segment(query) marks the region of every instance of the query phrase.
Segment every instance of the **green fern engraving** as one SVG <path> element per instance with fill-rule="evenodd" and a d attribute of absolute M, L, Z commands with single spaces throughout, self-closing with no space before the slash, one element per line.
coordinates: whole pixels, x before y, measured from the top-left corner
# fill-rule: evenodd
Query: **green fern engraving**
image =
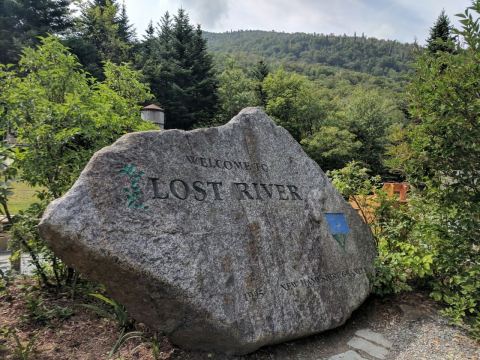
<path fill-rule="evenodd" d="M 120 171 L 121 174 L 128 176 L 130 182 L 130 186 L 122 189 L 126 195 L 127 199 L 127 207 L 133 209 L 143 209 L 145 210 L 149 208 L 143 204 L 143 193 L 141 189 L 139 184 L 144 174 L 144 171 L 138 171 L 135 165 L 131 164 L 126 164 Z"/>

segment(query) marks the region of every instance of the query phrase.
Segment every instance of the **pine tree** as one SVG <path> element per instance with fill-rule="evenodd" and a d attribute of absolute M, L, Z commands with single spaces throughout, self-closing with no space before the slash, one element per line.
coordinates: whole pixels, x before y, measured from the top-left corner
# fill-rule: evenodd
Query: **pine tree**
<path fill-rule="evenodd" d="M 255 91 L 256 96 L 259 103 L 265 108 L 267 100 L 267 95 L 263 89 L 263 82 L 270 72 L 268 65 L 262 60 L 259 60 L 255 66 L 252 71 L 252 77 L 256 80 Z"/>
<path fill-rule="evenodd" d="M 0 63 L 15 63 L 19 58 L 23 46 L 31 46 L 38 43 L 38 37 L 48 34 L 61 34 L 68 30 L 72 25 L 71 12 L 69 8 L 71 0 L 0 0 Z"/>
<path fill-rule="evenodd" d="M 152 57 L 156 42 L 155 33 L 155 28 L 152 21 L 150 21 L 145 32 L 143 43 L 141 45 L 139 49 L 140 52 L 142 57 Z"/>
<path fill-rule="evenodd" d="M 65 41 L 66 43 L 78 57 L 87 70 L 93 75 L 98 78 L 103 78 L 102 69 L 102 63 L 106 61 L 111 61 L 117 64 L 128 61 L 132 59 L 132 52 L 135 35 L 134 31 L 129 23 L 125 6 L 121 6 L 114 0 L 94 0 L 83 4 L 78 22 L 76 34 Z"/>
<path fill-rule="evenodd" d="M 120 13 L 119 13 L 117 22 L 119 27 L 118 30 L 118 34 L 122 40 L 129 44 L 133 44 L 135 41 L 136 36 L 134 27 L 133 26 L 129 21 L 126 10 L 125 2 L 123 2 L 120 8 Z"/>
<path fill-rule="evenodd" d="M 190 56 L 194 60 L 192 66 L 192 81 L 193 85 L 191 97 L 193 101 L 191 105 L 191 109 L 195 115 L 194 122 L 211 120 L 216 112 L 218 103 L 218 80 L 214 72 L 212 58 L 208 53 L 206 40 L 203 38 L 202 31 L 199 24 L 193 34 L 191 52 Z"/>
<path fill-rule="evenodd" d="M 152 92 L 155 96 L 157 101 L 165 109 L 166 123 L 167 128 L 191 129 L 195 124 L 208 122 L 213 117 L 217 110 L 218 98 L 217 92 L 218 82 L 214 74 L 212 60 L 206 49 L 206 42 L 202 35 L 201 27 L 194 28 L 190 23 L 189 18 L 184 10 L 180 9 L 173 19 L 167 12 L 162 18 L 158 27 L 158 34 L 154 41 L 151 37 L 151 28 L 147 34 L 146 39 L 142 45 L 143 50 L 140 62 L 140 67 L 150 83 Z M 153 51 L 147 51 L 148 46 Z"/>
<path fill-rule="evenodd" d="M 453 52 L 454 48 L 453 41 L 456 39 L 451 35 L 452 27 L 450 21 L 444 10 L 442 10 L 434 25 L 430 30 L 430 35 L 427 41 L 427 48 L 430 53 L 435 53 L 439 51 L 448 52 Z"/>

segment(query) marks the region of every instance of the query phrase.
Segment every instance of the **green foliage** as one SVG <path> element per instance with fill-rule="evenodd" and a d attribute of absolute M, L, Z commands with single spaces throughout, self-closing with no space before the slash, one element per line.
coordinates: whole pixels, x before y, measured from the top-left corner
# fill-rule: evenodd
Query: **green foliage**
<path fill-rule="evenodd" d="M 443 311 L 456 323 L 463 321 L 470 323 L 473 332 L 477 334 L 480 315 L 480 284 L 478 280 L 480 271 L 480 183 L 478 179 L 480 164 L 480 149 L 478 140 L 480 136 L 480 103 L 479 99 L 480 87 L 478 80 L 480 76 L 480 33 L 478 29 L 478 16 L 480 12 L 480 1 L 476 1 L 461 17 L 462 29 L 456 31 L 467 45 L 466 49 L 458 48 L 453 52 L 426 53 L 419 58 L 415 67 L 415 75 L 408 90 L 408 95 L 411 106 L 410 111 L 415 121 L 401 134 L 405 142 L 398 144 L 389 151 L 397 157 L 396 166 L 403 171 L 410 183 L 416 187 L 423 207 L 431 216 L 429 224 L 433 235 L 428 243 L 434 256 L 432 268 L 433 277 L 430 283 L 433 297 L 444 302 L 448 307 Z M 472 13 L 477 13 L 475 20 Z"/>
<path fill-rule="evenodd" d="M 453 30 L 449 19 L 444 10 L 442 11 L 431 30 L 430 31 L 430 36 L 427 40 L 427 48 L 430 53 L 436 53 L 439 51 L 449 52 L 453 52 L 455 47 L 454 43 L 454 39 L 451 34 Z"/>
<path fill-rule="evenodd" d="M 132 51 L 135 38 L 135 34 L 128 20 L 126 13 L 125 6 L 121 6 L 114 0 L 107 0 L 102 2 L 94 1 L 86 1 L 81 4 L 81 15 L 76 20 L 75 28 L 76 32 L 74 36 L 68 36 L 65 42 L 79 58 L 86 70 L 99 79 L 103 79 L 103 62 L 108 61 L 118 64 L 131 60 L 133 57 Z"/>
<path fill-rule="evenodd" d="M 160 348 L 160 344 L 157 335 L 155 334 L 150 340 L 150 345 L 152 350 L 152 354 L 155 360 L 159 360 L 160 358 L 161 351 Z"/>
<path fill-rule="evenodd" d="M 206 49 L 206 42 L 202 35 L 201 27 L 194 28 L 190 23 L 189 17 L 183 9 L 179 9 L 177 15 L 172 19 L 168 13 L 162 18 L 155 37 L 153 27 L 148 29 L 146 39 L 140 51 L 137 61 L 138 66 L 146 76 L 156 100 L 165 108 L 166 128 L 190 129 L 197 124 L 210 122 L 215 115 L 218 105 L 218 97 L 217 92 L 218 82 L 213 71 L 212 60 Z"/>
<path fill-rule="evenodd" d="M 320 89 L 316 88 L 306 77 L 280 69 L 275 72 L 271 73 L 264 79 L 263 86 L 263 90 L 266 95 L 266 112 L 276 120 L 278 124 L 286 128 L 294 138 L 298 141 L 304 137 L 310 135 L 323 119 L 324 111 L 323 105 L 320 101 Z"/>
<path fill-rule="evenodd" d="M 32 262 L 35 267 L 35 273 L 38 275 L 45 286 L 51 286 L 48 276 L 48 272 L 46 262 L 49 259 L 54 259 L 54 256 L 40 237 L 38 231 L 37 226 L 41 216 L 46 207 L 46 201 L 34 203 L 25 211 L 20 211 L 16 218 L 15 223 L 11 230 L 11 238 L 9 244 L 10 249 L 12 252 L 11 261 L 19 260 L 22 252 L 28 253 L 32 258 Z M 55 265 L 54 271 L 58 279 L 58 272 L 62 270 Z"/>
<path fill-rule="evenodd" d="M 397 104 L 393 101 L 391 97 L 385 94 L 381 94 L 379 90 L 370 90 L 359 88 L 347 99 L 344 110 L 341 114 L 341 123 L 349 132 L 355 135 L 357 141 L 361 142 L 361 146 L 355 159 L 362 162 L 376 174 L 380 174 L 385 173 L 384 164 L 384 156 L 388 142 L 389 128 L 394 124 L 400 124 L 404 122 L 404 117 Z"/>
<path fill-rule="evenodd" d="M 265 103 L 266 112 L 280 125 L 286 128 L 294 138 L 300 142 L 309 155 L 317 161 L 324 170 L 339 169 L 352 160 L 357 160 L 372 168 L 374 173 L 386 174 L 387 170 L 383 166 L 386 148 L 389 143 L 390 127 L 405 125 L 404 113 L 400 110 L 401 98 L 394 100 L 392 92 L 377 90 L 362 86 L 330 89 L 321 82 L 314 82 L 306 77 L 281 68 L 270 73 L 264 62 L 254 65 L 252 69 L 244 70 L 230 59 L 224 59 L 227 64 L 219 77 L 220 81 L 219 91 L 221 107 L 215 121 L 201 125 L 223 124 L 244 107 Z M 254 77 L 248 79 L 247 73 Z"/>
<path fill-rule="evenodd" d="M 472 50 L 477 52 L 480 51 L 480 26 L 478 16 L 475 20 L 473 13 L 480 14 L 480 1 L 476 0 L 472 0 L 472 5 L 465 10 L 464 13 L 460 13 L 456 15 L 463 28 L 459 29 L 453 28 L 453 33 L 454 33 L 462 37 L 467 46 Z"/>
<path fill-rule="evenodd" d="M 11 285 L 13 280 L 12 272 L 10 271 L 4 271 L 0 269 L 0 299 L 7 301 L 11 301 L 12 299 L 10 288 Z"/>
<path fill-rule="evenodd" d="M 116 106 L 124 106 L 124 109 L 120 109 L 122 113 L 128 114 L 128 111 L 132 111 L 130 114 L 133 118 L 135 113 L 138 113 L 138 104 L 154 98 L 150 93 L 148 85 L 143 82 L 143 75 L 139 72 L 133 69 L 127 64 L 117 65 L 109 61 L 104 63 L 104 70 L 105 80 L 98 86 L 107 93 L 108 96 L 115 96 L 118 98 L 115 102 L 111 102 Z M 120 103 L 123 99 L 124 103 Z M 127 110 L 129 107 L 131 110 Z"/>
<path fill-rule="evenodd" d="M 116 321 L 120 329 L 120 333 L 118 338 L 111 350 L 108 357 L 112 357 L 126 341 L 135 338 L 139 338 L 143 339 L 144 337 L 143 333 L 139 331 L 127 331 L 133 328 L 133 322 L 129 317 L 127 312 L 124 306 L 100 293 L 91 293 L 90 296 L 100 301 L 102 305 L 90 304 L 81 304 L 81 306 L 93 311 L 99 316 L 111 319 Z"/>
<path fill-rule="evenodd" d="M 261 106 L 265 107 L 267 100 L 267 96 L 263 88 L 263 82 L 270 72 L 270 69 L 267 63 L 263 60 L 259 60 L 255 65 L 252 70 L 252 77 L 255 82 L 255 89 L 254 89 L 257 101 Z"/>
<path fill-rule="evenodd" d="M 245 31 L 241 30 L 223 33 L 205 33 L 211 51 L 232 54 L 255 54 L 261 58 L 271 61 L 277 60 L 302 62 L 308 64 L 324 64 L 368 73 L 376 75 L 387 75 L 408 72 L 409 64 L 412 60 L 412 53 L 415 48 L 413 44 L 402 44 L 396 41 L 382 40 L 360 36 L 342 36 L 322 34 L 293 33 L 293 34 L 270 31 Z"/>
<path fill-rule="evenodd" d="M 380 189 L 380 176 L 370 176 L 367 168 L 362 167 L 360 163 L 354 161 L 349 163 L 342 169 L 327 172 L 333 184 L 346 199 L 355 202 L 365 221 L 369 223 L 373 234 L 377 242 L 378 256 L 375 263 L 374 292 L 382 296 L 412 289 L 412 283 L 431 274 L 434 255 L 427 243 L 431 238 L 431 231 L 428 230 L 431 219 L 428 212 L 419 211 L 417 207 L 398 204 L 396 199 L 389 197 Z"/>
<path fill-rule="evenodd" d="M 120 333 L 114 345 L 109 353 L 109 357 L 113 357 L 119 350 L 124 343 L 132 339 L 138 339 L 149 342 L 152 349 L 152 354 L 156 360 L 159 356 L 159 343 L 156 335 L 148 337 L 144 332 L 140 331 L 132 330 L 134 327 L 134 323 L 129 317 L 127 312 L 124 306 L 100 293 L 91 293 L 90 296 L 101 302 L 101 305 L 87 303 L 80 306 L 91 310 L 99 316 L 110 319 L 115 320 L 119 327 Z"/>
<path fill-rule="evenodd" d="M 144 339 L 144 335 L 143 332 L 139 331 L 133 331 L 125 333 L 123 329 L 119 337 L 109 353 L 109 357 L 111 357 L 115 355 L 123 344 L 127 341 L 135 338 Z"/>
<path fill-rule="evenodd" d="M 327 174 L 331 179 L 334 186 L 343 196 L 347 201 L 352 200 L 357 206 L 365 222 L 369 221 L 367 214 L 368 209 L 370 205 L 369 200 L 369 196 L 378 190 L 381 178 L 378 176 L 369 176 L 369 170 L 356 161 L 351 161 L 342 169 L 328 171 Z"/>
<path fill-rule="evenodd" d="M 380 176 L 369 176 L 369 170 L 356 161 L 351 161 L 343 169 L 329 171 L 328 176 L 332 179 L 332 183 L 335 187 L 344 197 L 347 200 L 353 196 L 366 196 L 374 193 L 374 192 L 379 186 L 381 180 Z"/>
<path fill-rule="evenodd" d="M 17 141 L 25 146 L 17 154 L 18 165 L 22 170 L 22 178 L 31 185 L 45 187 L 50 198 L 57 198 L 71 186 L 88 160 L 95 151 L 111 143 L 124 133 L 154 127 L 140 120 L 138 103 L 151 97 L 148 90 L 140 81 L 139 74 L 124 65 L 115 65 L 109 62 L 105 64 L 105 82 L 98 83 L 91 79 L 82 71 L 76 58 L 54 37 L 46 37 L 37 49 L 25 49 L 18 72 L 14 74 L 14 84 L 0 97 L 8 106 L 7 119 L 17 134 Z"/>
<path fill-rule="evenodd" d="M 447 204 L 461 200 L 465 200 L 473 206 L 475 197 L 479 193 L 478 174 L 480 149 L 478 143 L 480 132 L 478 121 L 480 106 L 477 93 L 479 86 L 477 79 L 480 74 L 479 54 L 467 49 L 458 54 L 442 53 L 434 57 L 427 55 L 420 58 L 417 64 L 417 72 L 409 89 L 412 115 L 419 120 L 409 128 L 408 138 L 409 150 L 404 161 L 403 168 L 414 184 L 425 183 L 430 190 L 429 194 L 436 197 Z M 436 191 L 442 187 L 442 191 Z"/>
<path fill-rule="evenodd" d="M 235 66 L 235 64 L 232 59 L 228 68 L 223 71 L 218 77 L 219 81 L 218 96 L 219 94 L 220 108 L 216 118 L 216 123 L 221 124 L 226 123 L 242 109 L 249 106 L 254 106 L 258 104 L 255 91 L 256 85 L 254 81 L 247 76 L 243 70 Z"/>
<path fill-rule="evenodd" d="M 376 275 L 374 285 L 374 293 L 383 296 L 389 294 L 412 290 L 412 284 L 431 275 L 435 252 L 430 243 L 434 235 L 431 214 L 423 207 L 417 205 L 417 199 L 411 197 L 408 204 L 400 204 L 395 198 L 389 198 L 382 190 L 377 190 L 376 193 L 374 214 L 371 226 L 378 243 L 378 256 L 376 260 Z"/>
<path fill-rule="evenodd" d="M 412 290 L 411 282 L 419 278 L 423 278 L 427 274 L 431 273 L 432 255 L 422 253 L 420 249 L 413 245 L 406 242 L 398 242 L 394 244 L 396 249 L 393 251 L 386 246 L 386 239 L 379 240 L 379 254 L 375 263 L 375 269 L 374 293 L 381 296 L 403 292 Z"/>
<path fill-rule="evenodd" d="M 25 49 L 17 71 L 11 71 L 2 78 L 9 78 L 9 86 L 0 95 L 0 104 L 4 104 L 3 116 L 8 120 L 1 124 L 7 126 L 16 134 L 18 143 L 23 145 L 16 151 L 16 164 L 21 170 L 22 180 L 33 186 L 40 186 L 44 189 L 38 193 L 39 201 L 17 215 L 12 231 L 11 245 L 14 257 L 18 257 L 21 251 L 30 253 L 37 273 L 45 286 L 52 286 L 49 278 L 53 277 L 57 286 L 73 280 L 72 271 L 65 267 L 51 252 L 38 234 L 37 225 L 47 203 L 60 196 L 71 187 L 94 152 L 113 142 L 122 135 L 131 131 L 153 129 L 154 125 L 141 120 L 139 115 L 140 103 L 151 97 L 139 74 L 124 64 L 119 66 L 107 61 L 104 66 L 105 80 L 100 83 L 88 77 L 82 70 L 76 58 L 54 37 L 48 37 L 41 40 L 41 45 L 35 49 Z"/>
<path fill-rule="evenodd" d="M 312 136 L 302 139 L 301 143 L 304 149 L 310 157 L 316 161 L 324 171 L 342 168 L 350 161 L 357 157 L 358 152 L 363 144 L 356 139 L 355 135 L 346 130 L 333 126 L 321 126 Z"/>
<path fill-rule="evenodd" d="M 136 39 L 135 28 L 130 22 L 127 15 L 125 2 L 123 2 L 120 7 L 117 17 L 116 22 L 118 25 L 118 34 L 120 38 L 128 44 L 133 44 Z"/>

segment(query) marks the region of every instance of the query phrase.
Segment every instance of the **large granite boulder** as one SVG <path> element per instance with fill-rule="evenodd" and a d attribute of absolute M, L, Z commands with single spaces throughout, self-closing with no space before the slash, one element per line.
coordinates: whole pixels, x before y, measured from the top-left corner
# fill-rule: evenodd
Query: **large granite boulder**
<path fill-rule="evenodd" d="M 130 133 L 94 155 L 75 184 L 66 195 L 50 204 L 44 215 L 39 228 L 42 236 L 62 260 L 84 274 L 106 285 L 109 294 L 123 304 L 134 318 L 168 335 L 173 342 L 185 348 L 240 354 L 251 352 L 264 345 L 277 343 L 317 333 L 343 324 L 368 295 L 376 250 L 370 231 L 350 205 L 338 194 L 317 164 L 309 158 L 286 130 L 278 126 L 260 109 L 248 107 L 224 126 L 190 131 L 173 130 Z"/>

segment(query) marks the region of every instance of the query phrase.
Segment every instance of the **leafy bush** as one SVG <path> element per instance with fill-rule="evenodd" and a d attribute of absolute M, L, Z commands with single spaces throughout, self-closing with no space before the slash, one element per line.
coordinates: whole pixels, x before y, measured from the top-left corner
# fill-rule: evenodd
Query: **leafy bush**
<path fill-rule="evenodd" d="M 17 166 L 22 180 L 32 186 L 39 186 L 44 189 L 37 194 L 38 201 L 19 214 L 11 231 L 13 258 L 18 258 L 21 252 L 28 253 L 44 286 L 52 286 L 52 280 L 58 288 L 75 280 L 74 270 L 66 267 L 49 249 L 38 234 L 37 225 L 48 202 L 63 195 L 73 184 L 94 152 L 105 146 L 109 145 L 125 133 L 156 128 L 153 124 L 143 121 L 139 114 L 140 104 L 152 97 L 147 86 L 141 82 L 141 74 L 125 64 L 118 65 L 108 62 L 104 64 L 105 80 L 99 83 L 83 71 L 77 58 L 52 35 L 41 39 L 38 48 L 25 48 L 17 68 L 0 67 L 0 83 L 4 91 L 0 92 L 0 130 L 3 134 L 9 131 L 14 133 L 20 145 L 15 153 Z M 0 204 L 4 205 L 9 185 L 0 184 Z M 6 151 L 0 147 L 0 160 L 4 160 Z M 0 169 L 3 175 L 4 165 Z"/>
<path fill-rule="evenodd" d="M 381 188 L 380 178 L 376 176 L 370 176 L 367 168 L 362 167 L 360 163 L 354 161 L 349 163 L 342 169 L 327 172 L 335 187 L 346 199 L 355 202 L 365 221 L 369 224 L 378 246 L 378 256 L 375 263 L 374 293 L 382 296 L 413 289 L 411 284 L 417 280 L 431 274 L 431 267 L 433 260 L 433 256 L 430 250 L 422 240 L 420 227 L 416 225 L 421 223 L 421 212 L 415 213 L 412 207 L 400 204 L 397 200 L 388 196 Z"/>
<path fill-rule="evenodd" d="M 444 303 L 447 308 L 442 312 L 451 318 L 453 322 L 470 324 L 473 335 L 480 333 L 480 183 L 479 179 L 480 159 L 479 139 L 480 135 L 480 104 L 479 100 L 480 82 L 480 32 L 479 27 L 480 1 L 476 0 L 463 14 L 459 14 L 461 29 L 454 30 L 464 44 L 451 51 L 425 52 L 415 63 L 415 74 L 408 89 L 411 116 L 415 119 L 404 132 L 405 141 L 390 152 L 397 157 L 396 163 L 419 194 L 420 200 L 413 211 L 429 214 L 428 222 L 418 233 L 429 247 L 433 256 L 431 285 L 433 298 Z"/>
<path fill-rule="evenodd" d="M 368 211 L 370 207 L 370 202 L 371 196 L 380 189 L 380 176 L 369 176 L 369 169 L 363 167 L 361 163 L 357 161 L 350 161 L 344 168 L 327 172 L 327 175 L 332 179 L 332 183 L 347 201 L 353 201 L 357 206 L 365 222 L 369 222 Z"/>

